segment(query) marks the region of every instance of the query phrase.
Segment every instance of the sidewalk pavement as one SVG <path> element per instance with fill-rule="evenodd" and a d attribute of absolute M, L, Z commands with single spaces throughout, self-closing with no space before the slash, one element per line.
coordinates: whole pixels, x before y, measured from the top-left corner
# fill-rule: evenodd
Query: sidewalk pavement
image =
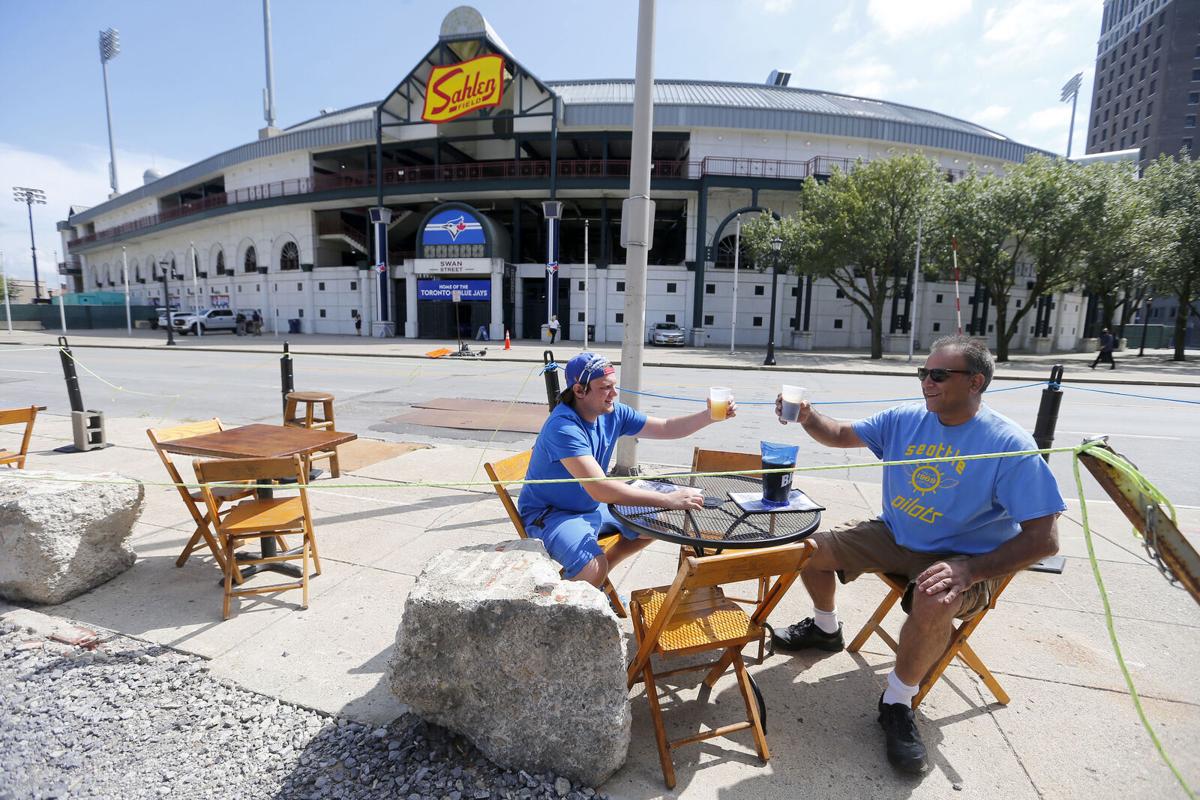
<path fill-rule="evenodd" d="M 645 346 L 643 366 L 909 376 L 923 360 L 923 352 L 916 353 L 910 363 L 907 356 L 890 354 L 873 361 L 866 350 L 800 351 L 776 348 L 776 367 L 763 367 L 764 348 L 740 348 L 731 354 L 727 348 L 668 348 Z M 1194 353 L 1184 362 L 1174 362 L 1172 349 L 1148 349 L 1140 359 L 1135 350 L 1115 353 L 1117 369 L 1089 369 L 1096 353 L 1059 352 L 1047 355 L 1012 353 L 1009 361 L 997 365 L 996 379 L 1027 381 L 1047 380 L 1052 366 L 1062 364 L 1070 382 L 1200 387 L 1200 358 Z M 427 358 L 426 353 L 445 347 L 456 352 L 458 342 L 429 339 L 379 338 L 309 334 L 287 334 L 239 337 L 223 333 L 200 337 L 175 336 L 177 350 L 281 353 L 284 341 L 297 354 L 367 357 Z M 473 352 L 486 349 L 486 361 L 543 362 L 543 353 L 550 349 L 561 364 L 582 348 L 582 341 L 560 341 L 553 346 L 519 339 L 505 352 L 502 341 L 468 342 Z M 122 331 L 104 330 L 69 331 L 67 335 L 71 348 L 92 347 L 140 349 L 165 349 L 165 332 L 140 329 L 129 335 Z M 0 331 L 0 346 L 56 346 L 60 333 L 53 331 Z M 589 343 L 588 349 L 603 354 L 620 365 L 622 346 L 618 343 Z"/>
<path fill-rule="evenodd" d="M 955 663 L 923 703 L 917 717 L 931 755 L 932 772 L 919 781 L 894 773 L 885 760 L 874 709 L 894 656 L 875 638 L 859 654 L 775 655 L 751 669 L 767 700 L 771 761 L 761 765 L 746 734 L 685 747 L 675 753 L 679 783 L 675 792 L 664 792 L 644 690 L 632 692 L 633 736 L 627 764 L 601 788 L 615 798 L 961 797 L 965 798 L 1184 797 L 1141 726 L 1115 661 L 1083 537 L 1078 504 L 1073 499 L 1060 523 L 1061 552 L 1067 559 L 1063 574 L 1020 574 L 971 640 L 1013 699 L 1000 707 L 973 673 Z M 173 563 L 194 527 L 173 488 L 151 485 L 132 540 L 139 559 L 128 572 L 63 605 L 25 609 L 0 604 L 0 619 L 42 625 L 64 619 L 108 629 L 205 657 L 214 676 L 271 697 L 369 723 L 384 723 L 406 711 L 388 689 L 388 662 L 407 595 L 427 559 L 444 548 L 516 538 L 502 506 L 488 487 L 428 488 L 410 485 L 435 474 L 439 480 L 483 481 L 482 462 L 508 456 L 508 451 L 441 445 L 368 466 L 335 480 L 320 480 L 310 494 L 325 571 L 311 582 L 310 609 L 300 610 L 298 591 L 242 600 L 233 619 L 222 622 L 219 573 L 210 558 L 196 554 L 180 569 Z M 1089 505 L 1095 547 L 1114 614 L 1115 628 L 1146 713 L 1189 785 L 1200 787 L 1200 613 L 1190 595 L 1169 586 L 1131 535 L 1128 523 L 1110 502 Z M 38 419 L 29 466 L 87 475 L 110 470 L 147 481 L 167 480 L 144 434 L 145 420 L 109 419 L 110 449 L 70 455 L 52 452 L 71 436 L 68 419 L 50 416 Z M 668 683 L 664 709 L 672 736 L 734 721 L 742 709 L 735 685 L 727 675 L 702 704 L 690 673 L 680 684 Z M 829 508 L 824 526 L 876 513 L 881 502 L 879 485 L 801 476 L 800 485 Z M 614 574 L 619 592 L 671 582 L 677 552 L 657 542 Z M 883 584 L 866 575 L 839 592 L 838 608 L 850 637 L 884 596 Z M 810 613 L 810 603 L 798 585 L 772 617 L 776 624 L 787 624 Z M 1186 532 L 1200 530 L 1200 509 L 1184 509 L 1179 523 Z M 893 611 L 889 627 L 898 631 L 902 615 Z"/>

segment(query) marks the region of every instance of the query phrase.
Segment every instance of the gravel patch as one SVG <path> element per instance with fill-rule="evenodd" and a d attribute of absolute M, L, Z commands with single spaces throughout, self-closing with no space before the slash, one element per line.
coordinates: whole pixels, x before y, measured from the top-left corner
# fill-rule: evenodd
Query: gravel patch
<path fill-rule="evenodd" d="M 558 775 L 507 771 L 489 762 L 464 738 L 408 715 L 377 728 L 315 712 L 225 684 L 210 675 L 203 659 L 125 637 L 110 635 L 91 648 L 53 642 L 28 630 L 0 625 L 0 800 L 35 798 L 278 798 L 382 798 L 470 800 L 540 798 L 578 800 L 605 796 Z"/>

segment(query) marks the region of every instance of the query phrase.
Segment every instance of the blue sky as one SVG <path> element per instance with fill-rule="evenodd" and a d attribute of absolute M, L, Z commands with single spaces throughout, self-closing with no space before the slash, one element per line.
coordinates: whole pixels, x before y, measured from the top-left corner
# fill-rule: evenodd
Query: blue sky
<path fill-rule="evenodd" d="M 107 141 L 97 31 L 110 26 L 120 30 L 122 52 L 109 66 L 120 185 L 126 191 L 142 184 L 142 171 L 153 165 L 165 173 L 253 139 L 263 122 L 261 96 L 265 84 L 261 3 L 256 0 L 124 0 L 113 2 L 0 0 L 0 176 L 5 184 L 43 188 L 49 204 L 34 208 L 40 265 L 52 263 L 59 240 L 54 226 L 71 204 L 94 205 L 107 197 Z M 1059 152 L 1065 151 L 1070 108 L 1059 101 L 1060 86 L 1075 72 L 1084 72 L 1080 109 L 1088 108 L 1102 0 L 658 0 L 655 77 L 761 82 L 775 68 L 792 70 L 792 86 L 844 92 L 919 106 L 978 122 L 1028 144 Z M 274 0 L 272 6 L 277 122 L 282 128 L 316 115 L 323 108 L 337 108 L 382 98 L 435 42 L 441 20 L 456 2 Z M 633 77 L 636 0 L 479 0 L 475 4 L 522 63 L 544 79 Z M 25 207 L 9 200 L 0 206 L 0 248 L 10 275 L 32 276 Z M 1074 153 L 1082 153 L 1087 111 L 1076 118 Z"/>

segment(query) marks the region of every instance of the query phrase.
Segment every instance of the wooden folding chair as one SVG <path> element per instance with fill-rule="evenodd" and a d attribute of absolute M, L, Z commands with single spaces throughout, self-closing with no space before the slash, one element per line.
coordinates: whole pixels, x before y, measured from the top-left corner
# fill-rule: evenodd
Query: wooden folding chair
<path fill-rule="evenodd" d="M 0 426 L 25 423 L 25 428 L 19 450 L 14 452 L 0 447 L 0 465 L 5 465 L 19 469 L 24 469 L 25 464 L 30 444 L 32 431 L 37 414 L 38 406 L 34 405 L 26 408 L 0 409 Z"/>
<path fill-rule="evenodd" d="M 728 451 L 705 450 L 697 447 L 693 451 L 692 472 L 730 472 L 762 469 L 761 455 L 757 454 Z M 745 598 L 729 597 L 735 602 L 755 606 L 761 602 L 765 596 L 769 582 L 767 578 L 761 578 L 758 582 L 756 598 Z M 765 656 L 765 627 L 759 642 L 757 662 L 761 664 Z M 694 548 L 681 545 L 679 558 L 681 564 L 688 555 L 694 554 Z M 704 549 L 703 555 L 708 556 L 716 553 L 716 549 Z"/>
<path fill-rule="evenodd" d="M 999 597 L 1012 579 L 1011 575 L 1004 579 L 992 594 L 987 605 L 970 619 L 961 621 L 955 626 L 946 648 L 936 662 L 919 683 L 919 690 L 912 702 L 912 709 L 916 709 L 950 663 L 957 657 L 980 677 L 999 703 L 1006 706 L 1011 699 L 991 672 L 969 645 L 968 639 L 989 611 L 994 608 Z M 873 633 L 879 636 L 894 652 L 898 650 L 898 643 L 882 626 L 883 620 L 895 604 L 903 598 L 908 586 L 908 579 L 902 575 L 878 573 L 878 577 L 888 586 L 889 591 L 872 616 L 847 647 L 848 652 L 858 652 Z M 902 607 L 907 612 L 907 603 L 902 603 Z"/>
<path fill-rule="evenodd" d="M 161 443 L 188 437 L 218 432 L 223 429 L 219 418 L 167 428 L 147 429 L 147 435 L 165 467 L 176 489 L 196 524 L 196 528 L 176 562 L 176 567 L 182 567 L 201 540 L 208 546 L 220 568 L 225 571 L 225 555 L 210 529 L 211 516 L 204 506 L 204 498 L 200 489 L 189 489 L 183 485 L 183 479 L 166 451 L 162 449 Z M 254 490 L 228 486 L 217 489 L 214 494 L 218 501 L 218 506 L 241 499 L 254 496 Z M 235 570 L 235 580 L 240 584 L 242 580 L 241 573 Z"/>
<path fill-rule="evenodd" d="M 307 609 L 309 597 L 309 560 L 311 556 L 317 576 L 322 572 L 306 493 L 307 475 L 303 459 L 299 455 L 288 458 L 194 461 L 193 466 L 217 536 L 225 554 L 223 619 L 229 619 L 232 597 L 270 593 L 290 589 L 301 589 L 303 593 L 302 607 Z M 233 589 L 234 575 L 238 572 L 236 550 L 245 540 L 271 536 L 281 537 L 286 534 L 301 534 L 300 553 L 289 552 L 284 545 L 276 556 L 244 559 L 241 563 L 249 565 L 302 560 L 302 574 L 298 582 L 249 588 Z M 244 500 L 221 514 L 215 483 L 242 482 L 266 483 L 276 481 L 295 481 L 299 496 Z"/>
<path fill-rule="evenodd" d="M 634 591 L 629 605 L 638 650 L 628 666 L 627 681 L 630 688 L 639 680 L 644 680 L 666 787 L 673 788 L 676 782 L 671 751 L 681 746 L 747 729 L 752 731 L 758 755 L 765 764 L 770 756 L 755 688 L 740 655 L 743 646 L 760 638 L 765 620 L 798 577 L 801 570 L 816 548 L 815 543 L 807 541 L 784 546 L 703 557 L 689 556 L 681 564 L 672 585 Z M 733 665 L 747 714 L 746 721 L 709 730 L 676 740 L 667 739 L 655 679 L 693 670 L 710 670 L 703 682 L 710 687 Z M 775 578 L 751 616 L 724 594 L 720 585 L 762 578 Z M 655 673 L 652 656 L 678 656 L 708 651 L 722 651 L 717 661 Z"/>
<path fill-rule="evenodd" d="M 520 538 L 524 539 L 528 536 L 516 505 L 506 487 L 507 482 L 519 481 L 525 478 L 532 452 L 528 450 L 494 463 L 484 463 L 484 469 L 491 482 Z M 627 612 L 614 586 L 606 576 L 602 589 L 618 617 L 627 618 Z M 598 543 L 605 555 L 621 541 L 620 533 L 598 538 Z"/>

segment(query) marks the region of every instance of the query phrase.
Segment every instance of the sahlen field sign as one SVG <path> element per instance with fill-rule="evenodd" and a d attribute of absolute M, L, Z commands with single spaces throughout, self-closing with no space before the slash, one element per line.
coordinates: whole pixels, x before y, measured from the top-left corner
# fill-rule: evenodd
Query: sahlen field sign
<path fill-rule="evenodd" d="M 498 105 L 502 100 L 504 62 L 501 56 L 493 54 L 446 66 L 433 67 L 429 75 L 422 119 L 432 123 L 444 123 L 474 111 Z"/>

